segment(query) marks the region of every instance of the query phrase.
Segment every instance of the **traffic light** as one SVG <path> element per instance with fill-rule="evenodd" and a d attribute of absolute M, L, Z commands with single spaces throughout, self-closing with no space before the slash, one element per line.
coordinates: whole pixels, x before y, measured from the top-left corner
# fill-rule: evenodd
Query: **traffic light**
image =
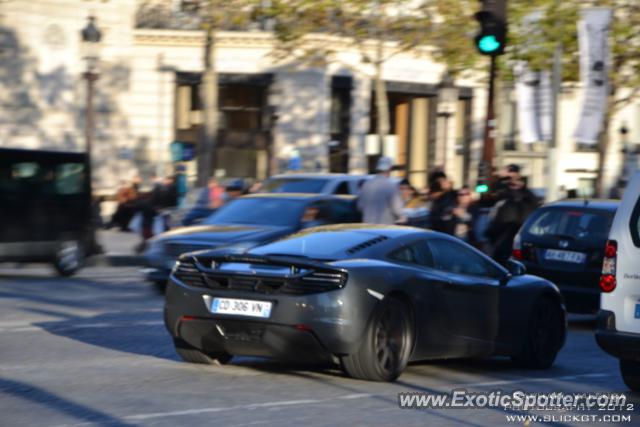
<path fill-rule="evenodd" d="M 476 193 L 482 194 L 483 193 L 487 193 L 489 190 L 489 186 L 487 183 L 480 180 L 478 180 L 478 182 L 476 186 Z"/>
<path fill-rule="evenodd" d="M 491 165 L 485 161 L 481 161 L 479 165 L 479 170 L 477 183 L 475 191 L 480 194 L 488 192 L 490 188 L 489 185 L 491 174 Z"/>
<path fill-rule="evenodd" d="M 479 52 L 484 55 L 495 56 L 503 54 L 505 48 L 507 31 L 506 8 L 506 0 L 481 0 L 481 10 L 474 15 L 480 26 L 480 30 L 475 39 L 476 46 Z"/>

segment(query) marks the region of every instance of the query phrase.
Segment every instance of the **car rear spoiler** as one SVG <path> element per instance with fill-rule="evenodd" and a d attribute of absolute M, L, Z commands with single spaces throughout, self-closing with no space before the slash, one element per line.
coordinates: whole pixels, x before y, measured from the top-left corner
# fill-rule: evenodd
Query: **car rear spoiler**
<path fill-rule="evenodd" d="M 309 280 L 309 276 L 320 275 L 332 276 L 336 281 L 339 277 L 342 281 L 346 276 L 348 270 L 329 265 L 324 262 L 308 259 L 303 257 L 280 255 L 224 254 L 226 255 L 188 255 L 181 257 L 180 262 L 193 262 L 196 268 L 202 272 L 215 276 L 219 275 L 224 276 L 234 275 L 268 279 L 272 278 L 297 279 L 305 277 Z M 281 273 L 277 274 L 270 274 L 267 272 L 262 272 L 258 273 L 250 271 L 240 270 L 220 270 L 219 266 L 226 263 L 239 263 L 289 267 L 289 273 L 283 276 Z"/>

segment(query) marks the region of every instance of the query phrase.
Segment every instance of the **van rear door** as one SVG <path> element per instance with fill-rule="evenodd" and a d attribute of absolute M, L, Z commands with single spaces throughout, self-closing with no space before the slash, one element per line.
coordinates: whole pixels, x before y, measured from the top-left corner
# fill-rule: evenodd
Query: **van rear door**
<path fill-rule="evenodd" d="M 615 312 L 616 320 L 616 330 L 624 332 L 640 333 L 640 172 L 637 172 L 626 189 L 620 206 L 615 217 L 609 237 L 612 247 L 617 246 L 617 252 L 605 262 L 608 273 L 612 271 L 616 278 L 615 286 L 611 292 L 603 292 L 601 296 L 601 309 Z"/>

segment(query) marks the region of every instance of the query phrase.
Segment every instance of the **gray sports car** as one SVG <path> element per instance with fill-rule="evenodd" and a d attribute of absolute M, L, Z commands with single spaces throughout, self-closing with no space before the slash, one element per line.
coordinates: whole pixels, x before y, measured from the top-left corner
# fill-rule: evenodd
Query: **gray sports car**
<path fill-rule="evenodd" d="M 523 265 L 511 260 L 508 271 L 472 247 L 453 237 L 417 228 L 354 224 L 316 227 L 250 250 L 243 254 L 230 254 L 222 250 L 197 252 L 183 255 L 172 271 L 166 295 L 165 322 L 179 355 L 186 361 L 198 363 L 228 362 L 234 354 L 294 359 L 298 361 L 332 361 L 340 364 L 350 376 L 366 380 L 391 381 L 397 378 L 409 362 L 414 360 L 501 355 L 510 356 L 517 364 L 532 368 L 549 368 L 564 342 L 566 329 L 566 314 L 562 298 L 556 286 L 538 277 L 525 275 Z"/>

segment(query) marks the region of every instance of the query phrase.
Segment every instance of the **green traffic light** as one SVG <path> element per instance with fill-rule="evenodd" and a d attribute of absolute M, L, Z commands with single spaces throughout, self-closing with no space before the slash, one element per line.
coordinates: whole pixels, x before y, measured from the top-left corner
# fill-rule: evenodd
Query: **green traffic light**
<path fill-rule="evenodd" d="M 476 192 L 479 193 L 484 193 L 488 192 L 489 188 L 490 187 L 486 184 L 478 184 L 476 187 Z"/>
<path fill-rule="evenodd" d="M 486 35 L 481 37 L 478 41 L 478 47 L 481 52 L 487 53 L 491 53 L 496 51 L 500 49 L 501 44 L 494 35 Z"/>

